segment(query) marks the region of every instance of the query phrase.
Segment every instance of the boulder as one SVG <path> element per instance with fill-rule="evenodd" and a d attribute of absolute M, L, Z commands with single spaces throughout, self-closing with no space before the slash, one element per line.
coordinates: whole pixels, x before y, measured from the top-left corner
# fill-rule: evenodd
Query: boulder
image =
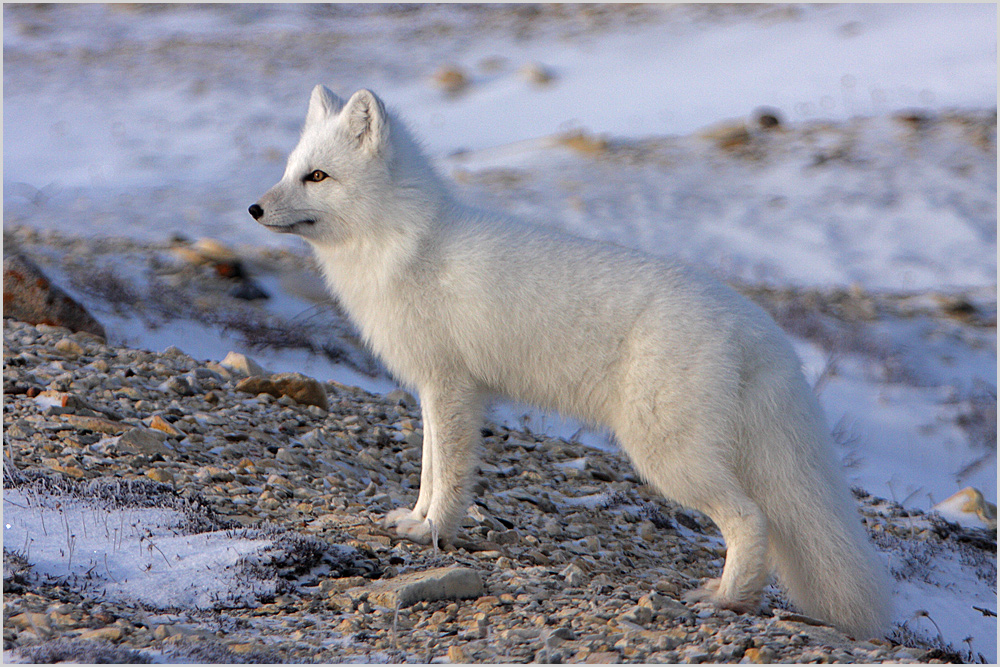
<path fill-rule="evenodd" d="M 84 331 L 106 340 L 105 329 L 84 307 L 51 282 L 35 264 L 18 252 L 10 252 L 5 255 L 3 262 L 3 316 L 34 324 L 44 324 L 63 327 L 75 332 Z"/>

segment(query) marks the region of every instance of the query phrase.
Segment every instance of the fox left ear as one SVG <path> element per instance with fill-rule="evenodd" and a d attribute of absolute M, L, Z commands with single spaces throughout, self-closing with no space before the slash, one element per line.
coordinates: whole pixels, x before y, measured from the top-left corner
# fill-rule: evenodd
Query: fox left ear
<path fill-rule="evenodd" d="M 347 103 L 344 109 L 347 127 L 352 137 L 357 139 L 359 147 L 372 151 L 377 151 L 384 145 L 388 132 L 388 121 L 385 107 L 379 98 L 369 90 L 360 90 L 353 95 Z"/>
<path fill-rule="evenodd" d="M 307 124 L 313 122 L 319 122 L 328 117 L 339 112 L 343 108 L 344 104 L 342 100 L 326 87 L 322 85 L 316 85 L 311 94 L 307 115 Z"/>

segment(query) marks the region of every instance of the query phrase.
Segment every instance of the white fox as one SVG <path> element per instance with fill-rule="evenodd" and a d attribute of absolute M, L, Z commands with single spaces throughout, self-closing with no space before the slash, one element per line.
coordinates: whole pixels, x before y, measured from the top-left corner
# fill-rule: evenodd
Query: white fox
<path fill-rule="evenodd" d="M 428 544 L 435 530 L 443 542 L 453 538 L 470 500 L 471 476 L 476 472 L 483 402 L 492 395 L 506 396 L 610 428 L 642 477 L 667 497 L 707 514 L 718 526 L 729 548 L 721 578 L 708 582 L 695 596 L 738 611 L 757 610 L 771 567 L 800 609 L 862 638 L 884 629 L 889 609 L 885 574 L 867 540 L 833 453 L 824 415 L 784 334 L 765 312 L 721 283 L 678 264 L 618 246 L 585 240 L 462 206 L 453 199 L 401 121 L 369 90 L 357 91 L 346 103 L 321 85 L 313 90 L 301 139 L 289 157 L 283 178 L 249 209 L 255 220 L 273 231 L 300 235 L 311 244 L 330 288 L 373 349 L 397 378 L 419 392 L 424 430 L 421 483 L 415 508 L 392 511 L 385 521 L 406 538 Z"/>

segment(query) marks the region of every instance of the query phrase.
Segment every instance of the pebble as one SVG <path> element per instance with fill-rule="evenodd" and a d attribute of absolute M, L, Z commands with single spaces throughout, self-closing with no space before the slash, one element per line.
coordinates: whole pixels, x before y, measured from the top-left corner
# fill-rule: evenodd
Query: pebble
<path fill-rule="evenodd" d="M 523 662 L 540 659 L 595 663 L 672 661 L 793 662 L 825 655 L 857 662 L 927 659 L 924 646 L 901 650 L 852 641 L 833 629 L 809 625 L 790 615 L 742 615 L 678 601 L 706 576 L 718 576 L 717 534 L 709 524 L 698 534 L 628 518 L 655 509 L 664 516 L 676 516 L 676 508 L 632 480 L 629 464 L 617 453 L 586 450 L 587 470 L 601 470 L 607 482 L 585 476 L 554 482 L 550 472 L 581 458 L 580 447 L 489 424 L 483 446 L 488 455 L 479 480 L 487 483 L 459 533 L 459 548 L 434 549 L 399 540 L 377 525 L 388 508 L 413 506 L 418 485 L 403 485 L 402 465 L 415 464 L 411 475 L 419 472 L 420 411 L 412 395 L 378 396 L 332 383 L 320 386 L 329 397 L 326 408 L 306 409 L 298 399 L 288 402 L 239 390 L 244 374 L 219 362 L 194 360 L 179 350 L 155 353 L 80 341 L 87 364 L 70 363 L 56 348 L 68 331 L 4 320 L 4 361 L 20 356 L 24 364 L 5 363 L 5 382 L 42 388 L 99 376 L 97 387 L 113 387 L 112 379 L 129 379 L 136 396 L 122 401 L 120 388 L 79 393 L 98 418 L 72 414 L 49 415 L 29 394 L 5 394 L 5 446 L 15 470 L 42 470 L 74 480 L 144 478 L 172 485 L 181 498 L 197 498 L 238 525 L 274 524 L 327 542 L 352 546 L 379 567 L 370 577 L 315 575 L 302 587 L 254 608 L 217 610 L 211 623 L 196 615 L 138 610 L 118 601 L 87 602 L 67 584 L 26 580 L 19 591 L 5 589 L 5 651 L 50 638 L 75 636 L 144 651 L 184 646 L 198 636 L 211 643 L 221 622 L 230 654 L 253 658 L 266 648 L 271 662 L 449 659 L 454 662 Z M 872 499 L 862 506 L 866 518 L 900 539 L 910 539 L 912 516 L 894 523 L 885 500 Z M 173 376 L 211 388 L 216 400 L 155 389 Z M 617 507 L 592 510 L 567 501 L 614 491 Z M 411 444 L 402 437 L 403 429 L 419 437 Z"/>

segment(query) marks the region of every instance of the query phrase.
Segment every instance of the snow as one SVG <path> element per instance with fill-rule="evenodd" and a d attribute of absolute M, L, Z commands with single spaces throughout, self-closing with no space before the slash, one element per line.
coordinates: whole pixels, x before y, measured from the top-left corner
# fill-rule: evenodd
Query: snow
<path fill-rule="evenodd" d="M 646 18 L 591 31 L 578 19 L 519 20 L 514 8 L 487 19 L 477 10 L 430 6 L 415 14 L 378 6 L 234 5 L 133 9 L 98 5 L 4 6 L 4 222 L 89 236 L 125 236 L 158 242 L 176 234 L 246 244 L 302 248 L 300 242 L 269 233 L 251 221 L 245 209 L 282 175 L 284 157 L 296 142 L 311 87 L 323 82 L 342 95 L 370 86 L 404 117 L 443 173 L 456 178 L 458 193 L 581 235 L 686 258 L 724 276 L 779 286 L 846 287 L 909 293 L 976 290 L 996 307 L 996 165 L 950 125 L 915 150 L 897 140 L 905 130 L 890 116 L 901 110 L 990 112 L 997 107 L 997 13 L 992 4 L 891 4 L 720 8 L 648 6 Z M 869 334 L 901 353 L 910 381 L 892 382 L 863 354 L 841 354 L 819 394 L 831 424 L 839 427 L 840 449 L 851 483 L 923 510 L 971 485 L 996 502 L 996 459 L 984 455 L 954 420 L 977 387 L 996 390 L 996 333 L 946 328 L 919 319 L 871 325 Z M 172 517 L 135 511 L 128 516 L 150 529 L 172 566 L 144 550 L 136 533 L 117 551 L 104 539 L 78 538 L 72 571 L 95 564 L 136 587 L 106 593 L 140 596 L 174 588 L 158 578 L 225 570 L 229 541 L 197 542 L 162 532 Z M 972 648 L 996 659 L 995 620 L 968 616 L 967 599 L 995 610 L 996 596 L 955 564 L 936 574 L 939 586 L 900 584 L 898 620 L 927 629 L 926 609 L 958 649 L 965 631 L 974 635 Z M 240 345 L 215 329 L 180 320 L 149 329 L 140 322 L 101 313 L 112 340 L 159 351 L 173 344 L 198 358 L 219 360 Z M 771 146 L 769 160 L 720 160 L 702 130 L 748 117 L 761 106 L 777 109 L 787 126 L 816 130 Z M 556 146 L 552 138 L 574 128 L 621 142 L 653 141 L 661 152 L 651 163 L 593 160 Z M 271 371 L 300 371 L 385 393 L 396 386 L 301 352 L 249 353 Z M 607 449 L 608 437 L 552 415 L 502 403 L 492 413 L 497 420 Z M 23 518 L 4 530 L 4 544 L 20 544 L 30 529 L 35 567 L 66 571 L 64 533 L 42 534 Z M 429 79 L 445 63 L 463 68 L 472 83 L 456 96 L 445 96 Z M 828 355 L 812 342 L 794 340 L 811 382 L 823 375 Z M 301 313 L 312 305 L 268 283 L 273 311 Z M 551 85 L 531 85 L 518 70 L 537 62 L 555 75 Z M 853 164 L 815 159 L 844 147 L 847 132 Z M 507 188 L 492 187 L 486 176 L 505 171 L 516 177 Z M 79 522 L 95 520 L 86 508 L 65 508 Z M 828 119 L 849 129 L 824 131 Z"/>
<path fill-rule="evenodd" d="M 975 607 L 983 608 L 995 611 L 996 595 L 978 574 L 973 564 L 961 553 L 952 553 L 926 546 L 915 553 L 901 554 L 893 553 L 888 557 L 890 566 L 893 570 L 907 573 L 908 577 L 896 583 L 893 593 L 897 621 L 913 633 L 931 640 L 940 639 L 960 650 L 971 650 L 973 654 L 982 653 L 989 660 L 996 661 L 997 649 L 996 619 L 979 612 Z M 909 559 L 918 563 L 914 569 Z"/>
<path fill-rule="evenodd" d="M 131 602 L 138 601 L 156 608 L 211 609 L 216 601 L 254 600 L 247 577 L 238 580 L 235 567 L 240 559 L 269 547 L 272 541 L 235 538 L 224 531 L 185 535 L 174 528 L 184 520 L 182 514 L 174 510 L 142 508 L 113 509 L 73 498 L 4 489 L 3 544 L 7 549 L 20 551 L 31 564 L 36 574 L 61 579 L 73 579 L 93 594 Z"/>

